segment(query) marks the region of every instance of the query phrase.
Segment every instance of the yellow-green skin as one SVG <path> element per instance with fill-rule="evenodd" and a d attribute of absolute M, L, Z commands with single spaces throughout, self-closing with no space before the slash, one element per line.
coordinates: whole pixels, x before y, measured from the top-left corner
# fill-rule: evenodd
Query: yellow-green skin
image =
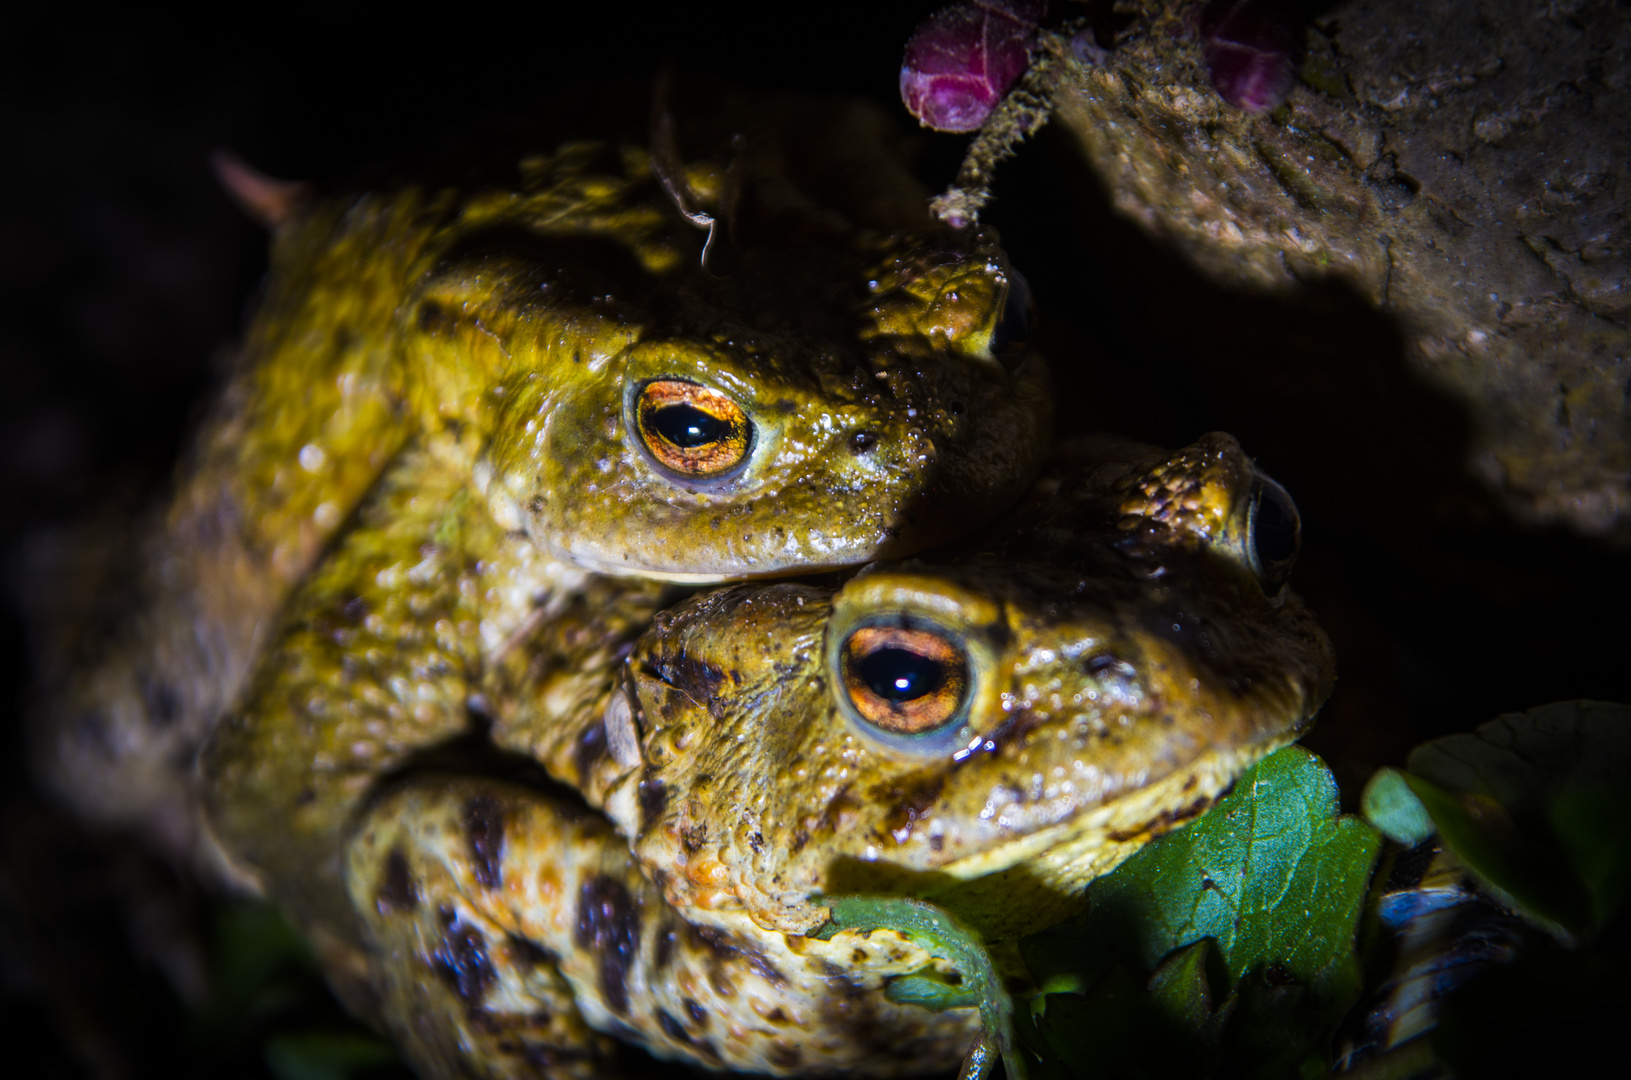
<path fill-rule="evenodd" d="M 469 499 L 495 536 L 521 535 L 553 563 L 621 576 L 703 582 L 839 567 L 915 551 L 967 531 L 1008 503 L 1034 472 L 1047 444 L 1046 371 L 1037 357 L 1000 361 L 990 350 L 1010 275 L 994 237 L 935 227 L 874 115 L 862 109 L 791 107 L 748 122 L 735 166 L 742 195 L 726 207 L 723 162 L 688 166 L 687 183 L 731 220 L 739 268 L 723 279 L 701 267 L 703 235 L 677 213 L 642 149 L 579 144 L 522 160 L 499 185 L 413 188 L 305 204 L 277 231 L 266 298 L 247 335 L 241 365 L 208 418 L 169 507 L 142 549 L 138 593 L 117 633 L 78 664 L 49 709 L 45 774 L 88 815 L 144 825 L 181 850 L 191 843 L 185 776 L 194 748 L 242 690 L 292 591 L 319 566 L 327 589 L 370 591 L 349 547 L 326 557 L 365 495 L 389 466 L 395 495 Z M 732 396 L 756 426 L 751 458 L 736 476 L 710 486 L 678 480 L 656 466 L 631 429 L 631 399 L 643 380 L 661 376 L 698 382 Z M 801 173 L 779 139 L 819 129 L 837 150 Z M 369 530 L 392 527 L 383 501 L 369 511 Z M 306 664 L 290 645 L 277 664 Z"/>
<path fill-rule="evenodd" d="M 1303 731 L 1334 680 L 1329 642 L 1276 572 L 1263 570 L 1253 548 L 1254 470 L 1231 437 L 1215 434 L 1176 454 L 1110 442 L 1074 447 L 1007 524 L 934 561 L 876 565 L 837 589 L 795 583 L 739 585 L 702 594 L 659 616 L 599 695 L 576 693 L 568 710 L 525 703 L 492 726 L 499 743 L 529 750 L 606 817 L 539 788 L 437 772 L 409 773 L 377 794 L 345 828 L 346 881 L 367 952 L 349 961 L 372 980 L 375 1008 L 422 1076 L 603 1076 L 614 1036 L 698 1065 L 776 1074 L 904 1075 L 949 1068 L 969 1046 L 977 1021 L 972 1008 L 936 1012 L 886 999 L 889 978 L 944 964 L 895 931 L 809 936 L 827 920 L 822 893 L 899 892 L 934 900 L 980 931 L 1008 978 L 1024 980 L 1014 941 L 1078 909 L 1083 886 L 1151 839 L 1205 811 L 1245 767 Z M 933 628 L 965 649 L 973 672 L 963 720 L 915 745 L 880 735 L 844 703 L 835 652 L 852 628 L 879 622 Z M 506 684 L 522 700 L 561 696 L 558 675 Z"/>

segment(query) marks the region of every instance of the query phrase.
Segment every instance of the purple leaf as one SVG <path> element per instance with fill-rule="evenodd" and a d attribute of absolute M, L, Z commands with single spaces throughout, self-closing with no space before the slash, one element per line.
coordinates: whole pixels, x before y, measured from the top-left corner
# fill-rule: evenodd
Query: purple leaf
<path fill-rule="evenodd" d="M 907 44 L 900 75 L 901 96 L 908 109 L 925 126 L 950 133 L 978 130 L 998 102 L 1029 66 L 1029 55 L 1045 5 L 1044 0 L 969 0 L 940 10 L 918 26 Z"/>
<path fill-rule="evenodd" d="M 1213 87 L 1230 104 L 1254 114 L 1267 112 L 1281 104 L 1292 86 L 1301 49 L 1298 22 L 1285 4 L 1270 0 L 1211 0 L 1202 11 L 1200 28 L 1204 47 L 1203 55 Z"/>

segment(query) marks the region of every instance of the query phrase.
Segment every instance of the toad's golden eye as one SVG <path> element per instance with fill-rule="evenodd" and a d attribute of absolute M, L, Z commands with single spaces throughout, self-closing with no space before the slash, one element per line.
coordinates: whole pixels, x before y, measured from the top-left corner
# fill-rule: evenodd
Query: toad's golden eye
<path fill-rule="evenodd" d="M 888 732 L 913 736 L 940 728 L 958 715 L 968 689 L 968 661 L 963 651 L 937 633 L 893 627 L 867 627 L 856 630 L 844 644 L 841 664 L 845 690 L 862 719 Z"/>
<path fill-rule="evenodd" d="M 739 405 L 728 396 L 707 387 L 680 380 L 656 380 L 646 384 L 639 392 L 635 411 L 639 435 L 656 463 L 685 479 L 719 479 L 746 462 L 755 435 L 753 425 Z"/>

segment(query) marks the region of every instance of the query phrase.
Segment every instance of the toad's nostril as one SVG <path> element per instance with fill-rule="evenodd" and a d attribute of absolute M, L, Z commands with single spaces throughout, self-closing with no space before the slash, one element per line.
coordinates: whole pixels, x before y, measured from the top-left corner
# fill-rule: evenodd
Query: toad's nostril
<path fill-rule="evenodd" d="M 858 455 L 870 452 L 878 444 L 878 437 L 873 433 L 866 431 L 857 431 L 851 436 L 849 444 L 852 453 Z"/>

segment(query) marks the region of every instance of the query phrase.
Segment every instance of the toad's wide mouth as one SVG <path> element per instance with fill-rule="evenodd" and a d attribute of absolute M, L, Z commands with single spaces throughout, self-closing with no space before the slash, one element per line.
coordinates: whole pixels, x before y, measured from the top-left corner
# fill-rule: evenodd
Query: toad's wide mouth
<path fill-rule="evenodd" d="M 1113 870 L 1155 838 L 1203 815 L 1228 791 L 1243 772 L 1265 756 L 1292 742 L 1295 731 L 1241 747 L 1211 749 L 1167 775 L 1061 822 L 935 869 L 907 870 L 898 866 L 847 859 L 829 868 L 826 894 L 875 893 L 912 896 L 944 908 L 981 935 L 1003 966 L 1022 976 L 1026 969 L 1013 948 L 1021 937 L 1080 912 L 1088 884 Z"/>
<path fill-rule="evenodd" d="M 1073 890 L 1108 872 L 1153 839 L 1201 816 L 1232 787 L 1236 779 L 1256 762 L 1294 741 L 1301 730 L 1290 730 L 1240 747 L 1210 748 L 1184 766 L 1070 818 L 984 852 L 969 855 L 938 869 L 940 873 L 958 880 L 972 880 L 1025 863 L 1041 883 Z"/>
<path fill-rule="evenodd" d="M 1109 872 L 1152 840 L 1205 814 L 1232 786 L 1238 777 L 1258 761 L 1295 740 L 1306 724 L 1248 744 L 1210 748 L 1171 771 L 1069 817 L 1029 832 L 1001 835 L 984 849 L 939 866 L 908 867 L 888 862 L 845 858 L 829 868 L 825 891 L 908 894 L 961 911 L 969 897 L 985 894 L 988 881 L 1007 882 L 1005 871 L 1023 871 L 1024 889 L 1061 897 L 1076 896 L 1090 881 Z M 1005 895 L 1000 904 L 1016 912 L 1028 908 L 1030 900 L 1006 894 L 1010 888 L 1022 887 L 1011 882 L 996 889 Z"/>
<path fill-rule="evenodd" d="M 847 516 L 854 522 L 838 535 L 796 534 L 787 529 L 775 508 L 773 492 L 760 497 L 768 508 L 747 514 L 721 505 L 712 517 L 692 505 L 663 507 L 647 516 L 648 529 L 627 528 L 619 535 L 580 537 L 564 543 L 548 530 L 535 531 L 533 541 L 552 556 L 583 569 L 613 576 L 629 576 L 686 584 L 706 584 L 773 579 L 854 569 L 871 562 L 903 558 L 955 538 L 1001 510 L 994 503 L 986 514 L 966 512 L 959 519 L 950 514 L 911 524 L 905 521 L 918 510 L 915 502 L 907 501 L 907 506 L 834 507 L 831 517 Z M 695 535 L 690 536 L 676 524 L 689 515 Z M 735 540 L 724 536 L 731 528 L 742 532 Z"/>

